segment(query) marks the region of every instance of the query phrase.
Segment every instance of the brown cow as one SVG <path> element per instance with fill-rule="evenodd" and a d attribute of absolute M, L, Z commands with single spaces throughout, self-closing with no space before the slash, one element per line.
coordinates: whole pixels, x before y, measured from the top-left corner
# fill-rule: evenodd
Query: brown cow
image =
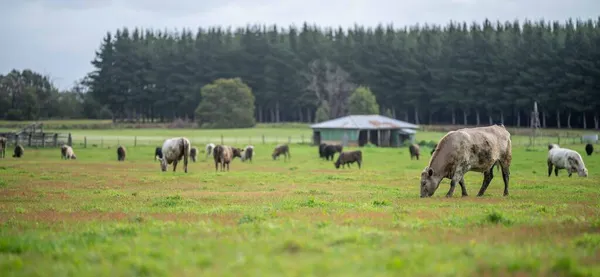
<path fill-rule="evenodd" d="M 420 197 L 429 197 L 434 194 L 443 178 L 451 179 L 450 189 L 445 197 L 452 197 L 457 182 L 461 185 L 462 196 L 468 196 L 464 182 L 464 174 L 470 171 L 480 172 L 484 174 L 484 179 L 478 196 L 483 196 L 493 177 L 493 167 L 497 162 L 501 168 L 504 184 L 504 196 L 509 196 L 508 187 L 512 154 L 510 133 L 500 124 L 486 127 L 465 128 L 447 133 L 440 141 L 428 165 L 421 174 Z"/>
<path fill-rule="evenodd" d="M 4 137 L 0 137 L 0 158 L 5 158 L 7 142 L 7 138 Z"/>
<path fill-rule="evenodd" d="M 14 152 L 12 157 L 15 158 L 21 158 L 23 156 L 24 152 L 24 148 L 19 144 L 15 146 Z"/>
<path fill-rule="evenodd" d="M 359 149 L 354 151 L 348 151 L 340 153 L 337 160 L 334 164 L 337 170 L 340 166 L 341 164 L 343 168 L 345 168 L 346 163 L 350 169 L 350 164 L 357 162 L 359 169 L 361 168 L 362 160 L 362 153 Z"/>
<path fill-rule="evenodd" d="M 227 167 L 227 171 L 229 171 L 229 165 L 232 160 L 236 157 L 241 158 L 242 149 L 238 148 L 234 148 L 230 146 L 224 145 L 216 145 L 213 150 L 213 155 L 215 163 L 215 171 L 218 171 L 218 166 L 220 162 L 221 166 L 221 171 L 225 171 L 225 166 Z"/>
<path fill-rule="evenodd" d="M 278 145 L 275 147 L 273 152 L 272 155 L 273 160 L 276 160 L 277 157 L 282 154 L 284 155 L 284 161 L 285 161 L 289 158 L 291 158 L 291 155 L 289 151 L 289 146 L 286 144 L 282 144 L 284 145 Z"/>
<path fill-rule="evenodd" d="M 118 162 L 119 161 L 125 161 L 126 155 L 126 148 L 123 146 L 119 146 L 117 149 Z"/>
<path fill-rule="evenodd" d="M 417 160 L 419 160 L 420 152 L 420 148 L 418 144 L 412 144 L 409 146 L 409 150 L 411 159 L 412 161 L 415 156 Z"/>

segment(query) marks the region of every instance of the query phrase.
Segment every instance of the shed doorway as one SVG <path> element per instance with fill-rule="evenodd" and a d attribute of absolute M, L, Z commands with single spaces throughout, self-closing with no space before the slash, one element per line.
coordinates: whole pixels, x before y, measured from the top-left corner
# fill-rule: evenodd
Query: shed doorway
<path fill-rule="evenodd" d="M 313 139 L 314 145 L 320 145 L 321 143 L 321 135 L 320 131 L 314 131 L 313 134 Z"/>
<path fill-rule="evenodd" d="M 359 131 L 358 146 L 361 147 L 367 144 L 368 142 L 368 131 L 366 130 L 361 130 Z"/>

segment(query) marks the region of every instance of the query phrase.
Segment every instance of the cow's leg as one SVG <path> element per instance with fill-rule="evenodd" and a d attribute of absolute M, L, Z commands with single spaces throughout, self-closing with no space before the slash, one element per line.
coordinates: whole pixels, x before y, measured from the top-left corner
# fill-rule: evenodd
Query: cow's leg
<path fill-rule="evenodd" d="M 550 161 L 547 162 L 548 168 L 548 177 L 550 177 L 552 172 L 553 166 L 552 162 Z"/>
<path fill-rule="evenodd" d="M 457 182 L 455 178 L 453 178 L 451 179 L 450 188 L 446 195 L 447 198 L 451 198 L 454 192 L 456 183 Z"/>
<path fill-rule="evenodd" d="M 176 159 L 173 163 L 173 172 L 177 171 L 176 170 L 176 169 L 178 162 Z"/>
<path fill-rule="evenodd" d="M 477 196 L 479 197 L 483 196 L 488 187 L 491 182 L 493 178 L 493 168 L 489 168 L 491 169 L 485 172 L 484 173 L 484 177 L 482 185 L 479 192 Z"/>
<path fill-rule="evenodd" d="M 571 177 L 572 176 L 572 172 L 571 169 L 567 169 L 568 175 L 568 177 Z"/>
<path fill-rule="evenodd" d="M 419 155 L 416 155 L 416 159 L 419 160 Z"/>
<path fill-rule="evenodd" d="M 559 177 L 558 176 L 558 174 L 559 168 L 557 167 L 554 168 L 555 176 Z"/>
<path fill-rule="evenodd" d="M 361 168 L 361 162 L 359 159 L 357 162 L 359 169 Z"/>
<path fill-rule="evenodd" d="M 463 178 L 460 179 L 459 183 L 461 187 L 462 197 L 464 197 L 468 196 L 464 181 L 464 175 Z"/>
<path fill-rule="evenodd" d="M 503 165 L 502 168 L 502 175 L 504 183 L 504 196 L 508 196 L 509 195 L 509 191 L 508 190 L 509 184 L 510 170 L 509 165 Z"/>

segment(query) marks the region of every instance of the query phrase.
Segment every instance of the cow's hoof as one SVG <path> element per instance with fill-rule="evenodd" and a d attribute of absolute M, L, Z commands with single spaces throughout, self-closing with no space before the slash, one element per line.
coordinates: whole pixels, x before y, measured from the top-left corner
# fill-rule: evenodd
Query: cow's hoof
<path fill-rule="evenodd" d="M 462 194 L 462 197 L 468 197 L 468 194 Z"/>
<path fill-rule="evenodd" d="M 450 194 L 448 194 L 444 197 L 448 198 L 452 198 L 452 195 Z"/>

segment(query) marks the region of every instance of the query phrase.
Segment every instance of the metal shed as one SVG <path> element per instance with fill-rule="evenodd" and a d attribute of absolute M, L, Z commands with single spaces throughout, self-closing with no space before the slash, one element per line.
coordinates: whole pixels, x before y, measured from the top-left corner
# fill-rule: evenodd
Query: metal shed
<path fill-rule="evenodd" d="M 382 147 L 401 147 L 406 140 L 413 142 L 418 126 L 410 123 L 379 115 L 350 115 L 316 124 L 310 126 L 313 130 L 313 144 L 318 145 L 321 143 L 340 143 L 345 146 L 363 146 L 369 143 Z"/>

